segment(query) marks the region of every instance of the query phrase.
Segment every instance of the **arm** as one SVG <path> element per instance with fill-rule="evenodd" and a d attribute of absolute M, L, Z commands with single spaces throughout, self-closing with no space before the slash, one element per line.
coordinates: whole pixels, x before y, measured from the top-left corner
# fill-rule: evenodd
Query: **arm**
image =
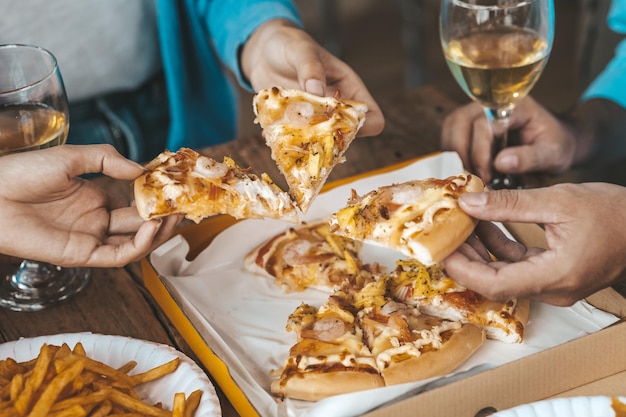
<path fill-rule="evenodd" d="M 521 244 L 510 241 L 490 223 L 479 223 L 478 233 L 481 240 L 471 239 L 443 262 L 448 273 L 462 284 L 492 299 L 505 299 L 511 297 L 527 297 L 558 305 L 568 305 L 603 288 L 626 278 L 626 212 L 622 207 L 626 197 L 626 188 L 611 184 L 589 183 L 580 185 L 566 184 L 531 190 L 506 190 L 483 193 L 468 193 L 462 196 L 459 202 L 462 209 L 472 216 L 485 221 L 506 221 L 544 224 L 548 248 L 526 248 Z M 499 261 L 493 262 L 485 259 L 483 243 Z"/>
<path fill-rule="evenodd" d="M 85 266 L 98 267 L 121 266 L 141 258 L 172 234 L 178 219 L 173 217 L 161 222 L 155 221 L 144 222 L 139 216 L 136 209 L 126 204 L 120 205 L 102 189 L 92 182 L 78 177 L 87 173 L 102 173 L 121 180 L 132 180 L 144 172 L 142 167 L 124 158 L 109 145 L 95 145 L 77 146 L 65 145 L 43 150 L 8 155 L 0 158 L 0 175 L 3 179 L 0 188 L 0 252 L 12 256 L 49 262 L 62 266 Z"/>

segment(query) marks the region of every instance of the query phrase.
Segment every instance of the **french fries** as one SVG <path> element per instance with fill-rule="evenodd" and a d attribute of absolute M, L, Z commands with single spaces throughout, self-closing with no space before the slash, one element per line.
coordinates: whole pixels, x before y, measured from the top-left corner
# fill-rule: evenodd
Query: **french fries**
<path fill-rule="evenodd" d="M 59 346 L 44 344 L 41 348 L 38 356 L 32 360 L 18 363 L 12 357 L 0 361 L 0 417 L 128 417 L 139 416 L 162 417 L 193 417 L 199 405 L 202 394 L 201 390 L 194 391 L 187 397 L 181 392 L 174 394 L 172 411 L 163 408 L 161 404 L 149 404 L 141 399 L 135 389 L 139 385 L 155 380 L 172 373 L 178 368 L 181 359 L 177 358 L 144 372 L 130 375 L 138 363 L 131 361 L 117 369 L 88 357 L 80 341 L 72 349 L 66 344 Z"/>

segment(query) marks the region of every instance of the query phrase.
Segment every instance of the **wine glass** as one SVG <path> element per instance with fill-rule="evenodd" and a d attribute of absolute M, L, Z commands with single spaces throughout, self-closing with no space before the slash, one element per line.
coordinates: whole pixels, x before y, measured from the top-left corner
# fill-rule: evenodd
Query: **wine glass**
<path fill-rule="evenodd" d="M 55 57 L 45 49 L 29 45 L 0 45 L 0 156 L 11 153 L 35 150 L 64 144 L 69 130 L 69 109 L 64 86 Z M 17 311 L 31 311 L 40 310 L 67 298 L 84 288 L 90 278 L 90 270 L 86 268 L 63 268 L 50 264 L 23 259 L 17 268 L 9 263 L 3 265 L 0 277 L 0 306 Z"/>
<path fill-rule="evenodd" d="M 441 0 L 440 25 L 440 39 L 446 61 L 455 79 L 469 97 L 483 106 L 494 136 L 492 148 L 492 160 L 507 144 L 507 140 L 510 116 L 517 102 L 526 96 L 533 87 L 544 69 L 552 47 L 554 31 L 554 0 Z M 512 175 L 493 171 L 490 189 L 521 188 L 520 180 Z"/>

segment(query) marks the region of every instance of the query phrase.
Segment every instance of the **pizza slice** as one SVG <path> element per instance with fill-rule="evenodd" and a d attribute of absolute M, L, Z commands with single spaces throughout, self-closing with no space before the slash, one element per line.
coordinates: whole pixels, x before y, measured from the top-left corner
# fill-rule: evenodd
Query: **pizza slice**
<path fill-rule="evenodd" d="M 250 272 L 272 279 L 276 284 L 287 292 L 296 292 L 311 288 L 332 292 L 334 288 L 358 274 L 362 267 L 358 254 L 362 244 L 351 239 L 329 233 L 328 221 L 317 221 L 292 227 L 260 244 L 244 258 L 244 267 Z"/>
<path fill-rule="evenodd" d="M 388 290 L 390 275 L 383 273 L 373 275 L 365 274 L 362 280 L 356 280 L 344 286 L 342 293 L 356 311 L 357 323 L 363 334 L 364 341 L 376 362 L 376 366 L 387 386 L 421 380 L 450 373 L 464 363 L 484 343 L 485 335 L 482 329 L 472 324 L 463 323 L 457 320 L 447 320 L 423 314 L 416 306 L 400 302 L 391 297 Z"/>
<path fill-rule="evenodd" d="M 431 265 L 444 259 L 460 246 L 472 233 L 477 221 L 458 207 L 458 198 L 463 192 L 484 191 L 484 184 L 480 178 L 470 174 L 463 173 L 443 179 L 429 178 L 384 186 L 360 196 L 354 191 L 347 205 L 330 217 L 331 232 L 351 238 L 396 250 L 407 256 L 418 259 L 425 265 Z"/>
<path fill-rule="evenodd" d="M 321 97 L 298 90 L 274 87 L 260 91 L 253 97 L 253 107 L 256 117 L 255 122 L 260 124 L 264 138 L 271 151 L 271 155 L 287 182 L 290 194 L 300 209 L 306 212 L 328 177 L 334 167 L 345 160 L 344 154 L 365 120 L 367 107 L 365 103 L 333 97 Z"/>
<path fill-rule="evenodd" d="M 265 174 L 258 176 L 240 167 L 230 157 L 225 157 L 222 163 L 188 148 L 182 148 L 176 152 L 164 151 L 145 166 L 146 172 L 134 181 L 134 193 L 137 208 L 141 217 L 147 220 L 175 214 L 182 214 L 197 223 L 204 218 L 218 214 L 228 214 L 238 219 L 245 218 L 275 218 L 299 224 L 299 214 L 289 195 L 283 191 Z"/>
<path fill-rule="evenodd" d="M 278 370 L 278 378 L 271 383 L 271 392 L 278 396 L 311 401 L 316 401 L 330 396 L 385 386 L 384 381 L 377 370 L 375 362 L 363 340 L 362 332 L 355 324 L 354 310 L 341 297 L 331 296 L 327 303 L 318 308 L 302 303 L 289 318 L 286 330 L 296 332 L 297 342 L 289 349 L 289 355 L 282 369 Z"/>
<path fill-rule="evenodd" d="M 472 356 L 483 343 L 485 339 L 484 333 L 479 327 L 472 324 L 466 324 L 456 320 L 447 320 L 423 314 L 415 307 L 389 300 L 382 308 L 374 307 L 359 311 L 358 318 L 366 341 L 376 361 L 376 365 L 387 386 L 417 381 L 447 374 L 455 370 Z"/>
<path fill-rule="evenodd" d="M 509 343 L 519 343 L 523 341 L 524 330 L 528 322 L 530 306 L 529 299 L 511 299 L 504 301 L 495 301 L 489 300 L 477 293 L 463 287 L 447 276 L 441 266 L 437 265 L 426 267 L 418 261 L 413 259 L 398 261 L 396 269 L 389 274 L 389 290 L 393 297 L 405 303 L 414 305 L 423 313 L 449 320 L 458 320 L 464 323 L 474 324 L 485 330 L 487 338 Z"/>

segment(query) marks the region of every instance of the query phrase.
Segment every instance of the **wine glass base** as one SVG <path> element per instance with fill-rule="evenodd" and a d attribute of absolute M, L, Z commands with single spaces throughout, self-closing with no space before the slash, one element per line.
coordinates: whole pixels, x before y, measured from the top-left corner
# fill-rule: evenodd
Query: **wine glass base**
<path fill-rule="evenodd" d="M 49 307 L 69 298 L 79 292 L 88 284 L 92 271 L 88 268 L 63 268 L 48 264 L 37 264 L 37 277 L 32 283 L 19 274 L 27 274 L 32 273 L 22 263 L 17 271 L 7 271 L 3 267 L 0 284 L 0 307 L 16 311 L 38 311 Z"/>

